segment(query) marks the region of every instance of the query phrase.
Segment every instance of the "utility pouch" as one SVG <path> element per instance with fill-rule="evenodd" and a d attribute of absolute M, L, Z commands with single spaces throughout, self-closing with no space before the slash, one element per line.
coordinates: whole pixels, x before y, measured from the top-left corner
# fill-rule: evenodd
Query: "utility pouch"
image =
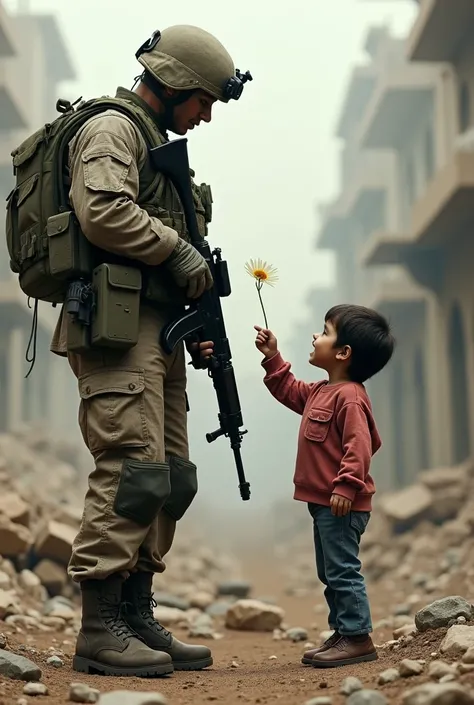
<path fill-rule="evenodd" d="M 139 269 L 121 265 L 105 263 L 100 265 L 93 270 L 92 285 L 95 297 L 95 305 L 91 328 L 91 346 L 96 347 L 102 347 L 118 349 L 130 349 L 138 343 L 139 327 L 140 299 L 142 284 L 142 275 Z"/>
<path fill-rule="evenodd" d="M 67 351 L 78 354 L 83 354 L 91 349 L 90 332 L 90 326 L 84 324 L 71 315 L 65 314 L 68 316 L 67 321 Z"/>
<path fill-rule="evenodd" d="M 49 264 L 51 275 L 59 279 L 70 280 L 72 278 L 89 277 L 93 268 L 92 253 L 91 245 L 82 232 L 73 211 L 66 211 L 50 217 L 47 222 Z"/>
<path fill-rule="evenodd" d="M 198 490 L 197 469 L 196 465 L 190 461 L 174 456 L 169 456 L 167 459 L 169 464 L 171 492 L 162 509 L 167 512 L 175 521 L 179 521 L 188 510 L 196 495 Z"/>

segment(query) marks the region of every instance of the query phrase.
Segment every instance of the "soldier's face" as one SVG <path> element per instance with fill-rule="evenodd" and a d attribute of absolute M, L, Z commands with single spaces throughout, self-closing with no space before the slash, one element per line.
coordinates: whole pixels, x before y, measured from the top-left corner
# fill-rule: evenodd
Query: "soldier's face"
<path fill-rule="evenodd" d="M 212 108 L 215 101 L 213 97 L 201 90 L 198 90 L 192 94 L 188 100 L 183 103 L 176 106 L 173 115 L 174 119 L 173 132 L 180 135 L 185 135 L 187 131 L 199 126 L 201 122 L 209 123 L 212 118 Z"/>

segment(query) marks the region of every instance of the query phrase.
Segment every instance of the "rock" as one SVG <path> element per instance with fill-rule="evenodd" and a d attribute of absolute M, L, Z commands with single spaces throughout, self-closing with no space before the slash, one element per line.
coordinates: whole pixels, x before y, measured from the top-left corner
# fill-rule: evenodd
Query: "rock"
<path fill-rule="evenodd" d="M 331 698 L 327 696 L 319 696 L 321 697 L 316 697 L 306 701 L 304 705 L 332 705 L 333 702 Z"/>
<path fill-rule="evenodd" d="M 416 687 L 404 693 L 402 700 L 402 705 L 474 705 L 474 698 L 470 696 L 462 686 L 456 683 L 451 683 L 439 684 L 427 683 Z"/>
<path fill-rule="evenodd" d="M 103 694 L 98 701 L 100 705 L 167 705 L 168 702 L 162 694 L 155 692 L 135 692 L 122 690 L 120 691 L 113 691 Z"/>
<path fill-rule="evenodd" d="M 30 511 L 30 506 L 15 492 L 2 492 L 0 495 L 0 514 L 15 523 L 24 525 L 25 527 L 29 527 Z"/>
<path fill-rule="evenodd" d="M 377 684 L 382 685 L 396 681 L 400 678 L 400 672 L 395 668 L 389 668 L 380 673 L 378 679 Z"/>
<path fill-rule="evenodd" d="M 21 571 L 18 577 L 18 582 L 21 587 L 26 590 L 34 590 L 41 586 L 41 582 L 38 576 L 31 571 L 26 569 Z"/>
<path fill-rule="evenodd" d="M 234 581 L 228 581 L 220 583 L 217 587 L 217 591 L 218 595 L 223 596 L 233 596 L 239 598 L 247 598 L 251 591 L 251 585 L 249 582 L 236 580 Z"/>
<path fill-rule="evenodd" d="M 403 637 L 415 634 L 417 630 L 416 626 L 413 622 L 409 624 L 406 624 L 393 630 L 393 638 L 398 640 Z"/>
<path fill-rule="evenodd" d="M 4 571 L 0 571 L 0 589 L 7 590 L 12 587 L 12 580 L 10 576 L 5 572 Z"/>
<path fill-rule="evenodd" d="M 350 676 L 345 678 L 341 684 L 340 689 L 340 693 L 348 696 L 354 693 L 363 689 L 363 684 L 359 679 L 355 677 Z"/>
<path fill-rule="evenodd" d="M 421 674 L 423 670 L 423 664 L 417 661 L 410 659 L 405 659 L 400 662 L 399 667 L 399 672 L 402 677 L 408 677 Z"/>
<path fill-rule="evenodd" d="M 65 568 L 48 559 L 43 559 L 34 567 L 34 572 L 47 590 L 50 596 L 60 595 L 67 582 L 67 574 Z"/>
<path fill-rule="evenodd" d="M 154 592 L 154 598 L 156 603 L 161 606 L 168 607 L 185 611 L 189 609 L 190 605 L 189 601 L 171 594 L 163 592 Z"/>
<path fill-rule="evenodd" d="M 38 557 L 51 559 L 67 567 L 71 555 L 72 545 L 77 533 L 76 529 L 66 524 L 52 520 L 45 523 L 38 532 L 35 544 L 35 551 Z"/>
<path fill-rule="evenodd" d="M 58 656 L 54 655 L 50 657 L 47 660 L 48 665 L 50 665 L 56 668 L 60 668 L 65 665 L 64 664 L 64 663 Z"/>
<path fill-rule="evenodd" d="M 460 615 L 470 620 L 472 616 L 472 606 L 462 596 L 450 596 L 435 601 L 418 611 L 415 615 L 415 624 L 420 633 L 429 629 L 436 629 L 447 626 L 451 620 L 456 620 Z"/>
<path fill-rule="evenodd" d="M 391 522 L 395 531 L 404 531 L 412 527 L 423 518 L 428 515 L 433 499 L 432 492 L 424 485 L 418 483 L 407 487 L 399 491 L 388 494 L 380 500 L 381 507 L 385 515 Z"/>
<path fill-rule="evenodd" d="M 462 657 L 462 662 L 465 664 L 474 664 L 474 645 L 470 647 L 469 647 Z"/>
<path fill-rule="evenodd" d="M 230 607 L 235 603 L 232 602 L 217 601 L 206 608 L 206 613 L 213 617 L 217 617 L 224 616 L 227 612 Z"/>
<path fill-rule="evenodd" d="M 225 626 L 229 629 L 255 631 L 272 631 L 280 626 L 284 618 L 284 611 L 279 607 L 259 602 L 255 600 L 247 599 L 239 600 L 230 607 L 226 614 Z"/>
<path fill-rule="evenodd" d="M 42 683 L 36 682 L 28 682 L 23 688 L 23 693 L 30 696 L 39 696 L 48 695 L 48 689 L 46 685 Z"/>
<path fill-rule="evenodd" d="M 20 524 L 16 524 L 4 516 L 0 516 L 0 554 L 4 556 L 16 556 L 27 553 L 33 542 L 33 538 L 29 529 Z"/>
<path fill-rule="evenodd" d="M 346 705 L 389 705 L 389 701 L 387 699 L 381 692 L 374 690 L 363 689 L 356 692 L 351 695 L 346 701 Z"/>
<path fill-rule="evenodd" d="M 28 659 L 24 657 L 8 651 L 0 650 L 0 675 L 14 680 L 35 681 L 40 681 L 42 674 L 41 670 L 38 666 Z"/>
<path fill-rule="evenodd" d="M 214 601 L 214 597 L 212 594 L 204 592 L 198 592 L 191 596 L 189 601 L 191 607 L 195 607 L 199 609 L 204 610 L 211 605 Z"/>
<path fill-rule="evenodd" d="M 18 596 L 12 591 L 0 590 L 0 619 L 5 620 L 7 616 L 11 615 L 18 614 L 22 611 L 18 600 Z"/>
<path fill-rule="evenodd" d="M 457 625 L 457 624 L 450 627 L 440 647 L 440 652 L 452 656 L 456 656 L 465 653 L 469 648 L 474 646 L 474 627 L 466 625 Z"/>
<path fill-rule="evenodd" d="M 168 627 L 175 625 L 183 621 L 189 621 L 186 613 L 179 609 L 168 607 L 160 606 L 154 607 L 154 616 L 156 620 L 160 622 L 163 626 Z"/>
<path fill-rule="evenodd" d="M 197 624 L 191 626 L 189 630 L 189 636 L 194 638 L 209 639 L 216 639 L 216 633 L 213 627 L 208 625 L 201 625 Z"/>
<path fill-rule="evenodd" d="M 303 628 L 297 627 L 288 629 L 285 633 L 285 637 L 295 643 L 303 641 L 307 641 L 308 637 L 308 631 Z"/>
<path fill-rule="evenodd" d="M 0 633 L 0 650 L 4 650 L 7 645 L 7 637 L 2 633 Z"/>
<path fill-rule="evenodd" d="M 70 683 L 69 700 L 70 702 L 83 703 L 89 704 L 98 702 L 100 697 L 100 691 L 85 684 L 77 682 Z"/>
<path fill-rule="evenodd" d="M 442 660 L 435 660 L 430 663 L 428 669 L 428 673 L 429 677 L 435 680 L 439 680 L 447 675 L 455 675 L 455 668 L 446 662 Z"/>

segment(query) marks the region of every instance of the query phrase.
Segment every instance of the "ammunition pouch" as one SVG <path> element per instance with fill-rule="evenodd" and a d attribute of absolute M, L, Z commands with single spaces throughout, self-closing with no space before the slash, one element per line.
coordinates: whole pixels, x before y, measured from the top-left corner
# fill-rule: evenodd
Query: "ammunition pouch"
<path fill-rule="evenodd" d="M 170 482 L 171 488 L 170 495 L 162 508 L 176 521 L 180 520 L 189 508 L 198 491 L 197 468 L 192 462 L 176 456 L 167 456 L 170 472 Z"/>
<path fill-rule="evenodd" d="M 159 513 L 170 494 L 170 469 L 167 463 L 157 463 L 138 461 L 130 459 L 124 459 L 120 479 L 114 502 L 114 511 L 118 515 L 145 527 L 151 525 Z"/>

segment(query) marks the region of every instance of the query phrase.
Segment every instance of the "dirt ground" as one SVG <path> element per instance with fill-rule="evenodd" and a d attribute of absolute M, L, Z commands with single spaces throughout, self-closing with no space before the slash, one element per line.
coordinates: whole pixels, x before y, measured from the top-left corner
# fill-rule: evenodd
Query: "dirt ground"
<path fill-rule="evenodd" d="M 23 650 L 18 652 L 31 658 L 43 669 L 42 682 L 47 685 L 50 694 L 36 698 L 39 702 L 52 705 L 67 704 L 70 682 L 83 682 L 104 692 L 114 690 L 157 691 L 165 695 L 171 705 L 206 705 L 210 702 L 226 705 L 241 705 L 245 703 L 283 703 L 287 705 L 303 705 L 308 699 L 321 695 L 331 695 L 334 705 L 342 705 L 347 699 L 339 693 L 341 681 L 349 675 L 357 676 L 367 688 L 380 688 L 391 704 L 400 705 L 402 693 L 407 689 L 427 680 L 426 675 L 404 679 L 396 683 L 383 686 L 376 686 L 378 673 L 387 668 L 397 666 L 402 658 L 423 658 L 428 661 L 437 650 L 446 630 L 432 631 L 420 636 L 399 651 L 380 650 L 378 661 L 354 667 L 346 667 L 321 671 L 300 664 L 303 646 L 286 641 L 274 641 L 271 634 L 243 633 L 218 629 L 225 637 L 208 643 L 213 648 L 214 664 L 212 668 L 196 673 L 178 672 L 169 677 L 152 680 L 133 678 L 107 678 L 74 673 L 71 668 L 74 639 L 60 634 L 30 632 L 9 638 L 10 646 L 25 644 L 44 653 L 32 654 Z M 327 628 L 324 612 L 315 610 L 315 599 L 311 597 L 299 598 L 285 596 L 282 589 L 284 584 L 274 564 L 263 565 L 261 560 L 248 566 L 247 575 L 255 585 L 254 594 L 272 595 L 285 610 L 285 621 L 291 626 L 301 626 L 308 629 L 310 641 L 319 642 L 319 631 Z M 400 595 L 382 593 L 372 586 L 370 593 L 374 622 L 388 615 L 392 600 L 399 601 Z M 0 685 L 0 705 L 15 705 L 22 696 L 23 683 L 1 680 Z M 66 653 L 65 665 L 60 670 L 46 664 L 46 652 L 52 645 Z M 389 629 L 379 629 L 373 635 L 377 645 L 393 637 Z M 474 685 L 474 673 L 460 677 L 460 681 Z M 176 630 L 176 637 L 187 639 L 185 633 Z"/>

